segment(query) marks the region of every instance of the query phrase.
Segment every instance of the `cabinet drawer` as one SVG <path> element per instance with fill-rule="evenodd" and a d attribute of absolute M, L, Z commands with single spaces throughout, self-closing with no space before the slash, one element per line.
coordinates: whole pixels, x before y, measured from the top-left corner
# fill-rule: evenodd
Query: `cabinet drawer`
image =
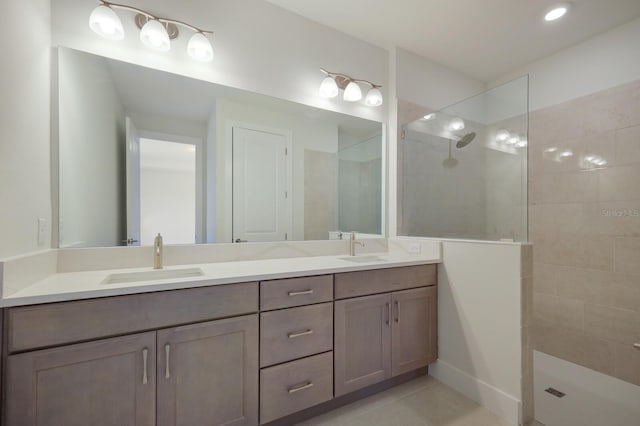
<path fill-rule="evenodd" d="M 333 303 L 323 303 L 325 304 L 313 305 L 263 313 L 261 314 L 260 365 L 263 367 L 322 352 L 332 350 L 333 344 Z"/>
<path fill-rule="evenodd" d="M 329 352 L 261 370 L 260 424 L 263 424 L 287 415 L 332 399 L 333 378 L 333 353 Z"/>
<path fill-rule="evenodd" d="M 257 312 L 258 308 L 258 282 L 214 286 L 76 301 L 12 308 L 8 310 L 7 332 L 9 352 L 13 352 L 77 342 L 202 321 Z"/>
<path fill-rule="evenodd" d="M 335 275 L 335 298 L 340 299 L 413 288 L 434 285 L 436 284 L 436 265 L 419 265 L 414 266 L 341 273 Z"/>
<path fill-rule="evenodd" d="M 265 281 L 261 281 L 261 291 L 260 304 L 261 310 L 268 310 L 284 308 L 331 301 L 333 298 L 333 275 L 323 275 L 321 276 L 316 276 Z"/>

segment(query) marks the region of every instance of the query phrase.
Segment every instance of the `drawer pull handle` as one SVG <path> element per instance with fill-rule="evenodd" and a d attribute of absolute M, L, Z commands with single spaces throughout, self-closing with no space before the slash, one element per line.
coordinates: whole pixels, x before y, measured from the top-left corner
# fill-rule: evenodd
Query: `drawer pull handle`
<path fill-rule="evenodd" d="M 313 334 L 313 330 L 309 329 L 306 329 L 308 330 L 297 332 L 292 332 L 287 334 L 288 338 L 291 339 L 304 336 Z"/>
<path fill-rule="evenodd" d="M 640 349 L 640 342 L 638 343 L 634 343 L 633 346 L 635 349 Z"/>
<path fill-rule="evenodd" d="M 310 388 L 314 386 L 312 382 L 311 383 L 310 381 L 303 384 L 293 386 L 288 389 L 288 393 L 290 394 Z"/>
<path fill-rule="evenodd" d="M 306 295 L 313 294 L 313 289 L 308 289 L 310 290 L 298 291 L 292 291 L 288 292 L 288 296 L 293 296 Z"/>
<path fill-rule="evenodd" d="M 142 350 L 143 360 L 143 373 L 142 384 L 148 384 L 147 367 L 148 350 L 149 349 L 145 348 Z"/>
<path fill-rule="evenodd" d="M 166 362 L 165 369 L 165 378 L 168 379 L 170 378 L 170 344 L 166 344 L 165 347 Z"/>
<path fill-rule="evenodd" d="M 396 314 L 395 315 L 395 322 L 397 323 L 399 322 L 400 310 L 400 306 L 399 301 L 395 301 Z"/>

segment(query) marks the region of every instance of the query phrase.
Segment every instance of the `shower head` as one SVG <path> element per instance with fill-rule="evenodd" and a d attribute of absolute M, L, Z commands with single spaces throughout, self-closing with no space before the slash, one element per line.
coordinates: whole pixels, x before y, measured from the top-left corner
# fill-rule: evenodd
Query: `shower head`
<path fill-rule="evenodd" d="M 476 137 L 476 133 L 474 131 L 463 136 L 456 144 L 456 148 L 460 149 L 465 147 L 471 143 L 475 138 Z"/>

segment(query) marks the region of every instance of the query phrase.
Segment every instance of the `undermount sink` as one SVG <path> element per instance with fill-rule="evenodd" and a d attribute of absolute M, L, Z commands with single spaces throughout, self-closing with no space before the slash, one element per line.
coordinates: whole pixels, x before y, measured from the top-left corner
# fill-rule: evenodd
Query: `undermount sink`
<path fill-rule="evenodd" d="M 378 262 L 383 261 L 387 261 L 384 259 L 379 257 L 379 256 L 372 255 L 369 255 L 365 256 L 352 256 L 340 258 L 339 259 L 357 263 Z"/>
<path fill-rule="evenodd" d="M 155 280 L 181 278 L 196 277 L 203 276 L 204 274 L 200 268 L 185 268 L 181 269 L 163 269 L 147 271 L 123 273 L 116 273 L 108 275 L 102 284 L 116 284 L 132 282 L 138 282 Z"/>

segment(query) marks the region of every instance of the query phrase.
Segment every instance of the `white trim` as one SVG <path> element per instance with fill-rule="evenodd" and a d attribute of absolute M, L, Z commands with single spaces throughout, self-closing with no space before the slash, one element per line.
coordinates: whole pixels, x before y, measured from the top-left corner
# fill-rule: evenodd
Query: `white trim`
<path fill-rule="evenodd" d="M 510 424 L 516 426 L 520 424 L 520 413 L 521 401 L 499 389 L 443 361 L 439 360 L 436 363 L 429 366 L 429 374 L 441 382 L 459 392 L 483 406 L 502 418 Z"/>
<path fill-rule="evenodd" d="M 286 160 L 286 188 L 288 195 L 286 202 L 287 215 L 286 222 L 286 230 L 289 240 L 293 240 L 293 199 L 295 195 L 293 193 L 293 150 L 292 143 L 293 135 L 291 130 L 287 129 L 274 128 L 251 123 L 234 120 L 226 120 L 225 125 L 225 151 L 224 174 L 224 220 L 225 234 L 232 239 L 233 231 L 232 227 L 233 211 L 233 128 L 237 127 L 249 130 L 275 134 L 285 137 L 288 152 Z M 232 241 L 216 241 L 219 242 L 234 242 Z"/>

